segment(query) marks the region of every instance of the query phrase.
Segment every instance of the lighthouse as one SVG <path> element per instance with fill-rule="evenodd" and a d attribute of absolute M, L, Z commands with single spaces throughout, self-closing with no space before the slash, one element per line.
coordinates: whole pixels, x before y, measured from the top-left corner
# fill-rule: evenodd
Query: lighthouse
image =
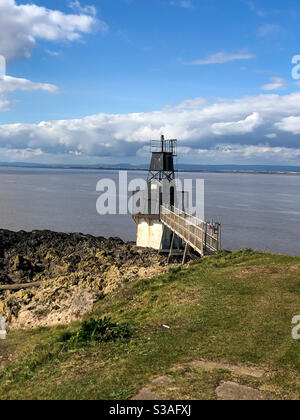
<path fill-rule="evenodd" d="M 140 193 L 140 205 L 138 210 L 133 210 L 133 217 L 137 225 L 137 238 L 136 242 L 137 246 L 151 248 L 158 250 L 169 250 L 172 242 L 172 248 L 182 248 L 182 239 L 174 234 L 172 231 L 161 222 L 161 211 L 162 207 L 169 209 L 178 208 L 186 212 L 188 211 L 188 194 L 178 190 L 176 181 L 174 160 L 177 155 L 177 140 L 173 139 L 168 140 L 162 135 L 159 141 L 151 141 L 151 161 L 147 181 L 147 186 L 145 190 Z"/>

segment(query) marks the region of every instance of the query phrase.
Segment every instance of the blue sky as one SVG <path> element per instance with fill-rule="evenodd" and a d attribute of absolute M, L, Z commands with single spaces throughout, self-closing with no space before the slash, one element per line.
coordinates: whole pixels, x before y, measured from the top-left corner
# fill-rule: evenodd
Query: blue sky
<path fill-rule="evenodd" d="M 84 163 L 107 162 L 137 162 L 148 159 L 145 146 L 150 138 L 157 137 L 163 132 L 168 137 L 179 137 L 183 162 L 214 163 L 300 164 L 300 87 L 292 77 L 292 57 L 300 54 L 300 3 L 295 0 L 280 1 L 208 0 L 81 0 L 40 0 L 30 1 L 0 0 L 0 54 L 7 59 L 6 75 L 0 82 L 0 161 L 65 162 Z"/>

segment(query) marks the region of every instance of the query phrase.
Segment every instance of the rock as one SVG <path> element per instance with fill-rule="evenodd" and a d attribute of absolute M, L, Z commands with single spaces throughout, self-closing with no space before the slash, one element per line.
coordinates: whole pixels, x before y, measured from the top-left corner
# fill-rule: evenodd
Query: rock
<path fill-rule="evenodd" d="M 30 261 L 20 255 L 17 255 L 14 260 L 13 266 L 13 270 L 18 271 L 18 270 L 23 271 L 27 271 L 31 269 L 32 267 Z"/>
<path fill-rule="evenodd" d="M 10 328 L 28 328 L 40 325 L 52 325 L 56 323 L 63 323 L 78 319 L 91 310 L 94 303 L 126 282 L 141 278 L 149 278 L 168 270 L 166 258 L 159 255 L 156 251 L 147 249 L 142 252 L 138 251 L 133 243 L 125 243 L 119 238 L 106 239 L 102 237 L 95 237 L 78 233 L 70 234 L 47 231 L 15 232 L 0 229 L 0 248 L 3 258 L 0 259 L 0 285 L 8 285 L 13 283 L 22 284 L 41 282 L 41 286 L 25 291 L 0 291 L 0 306 Z"/>
<path fill-rule="evenodd" d="M 86 290 L 79 289 L 70 293 L 67 291 L 62 289 L 59 295 L 52 304 L 50 303 L 46 306 L 42 304 L 31 302 L 31 304 L 23 307 L 19 312 L 16 322 L 13 321 L 10 325 L 11 329 L 16 328 L 28 329 L 29 328 L 35 328 L 38 326 L 49 326 L 59 324 L 61 323 L 66 324 L 73 320 L 80 319 L 86 313 L 91 311 L 94 303 L 98 300 L 98 296 Z"/>
<path fill-rule="evenodd" d="M 252 401 L 257 400 L 266 400 L 267 398 L 259 391 L 253 388 L 242 385 L 232 382 L 224 382 L 215 390 L 219 400 L 233 400 L 237 401 L 248 400 Z"/>
<path fill-rule="evenodd" d="M 266 372 L 262 368 L 254 366 L 235 365 L 219 362 L 215 362 L 200 360 L 195 360 L 189 363 L 191 366 L 205 370 L 209 370 L 220 369 L 228 370 L 239 375 L 243 375 L 250 376 L 256 378 L 262 378 Z"/>

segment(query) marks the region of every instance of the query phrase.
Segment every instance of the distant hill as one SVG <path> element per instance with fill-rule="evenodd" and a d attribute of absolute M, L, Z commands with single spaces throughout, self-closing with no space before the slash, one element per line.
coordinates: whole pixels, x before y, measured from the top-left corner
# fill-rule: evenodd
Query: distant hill
<path fill-rule="evenodd" d="M 300 166 L 278 165 L 202 165 L 179 163 L 176 169 L 180 171 L 201 172 L 248 172 L 261 173 L 300 173 Z M 7 162 L 0 162 L 0 167 L 14 167 L 35 168 L 70 169 L 88 169 L 131 170 L 148 170 L 149 166 L 149 162 L 141 164 L 135 165 L 127 163 L 105 164 L 93 164 L 89 165 L 75 164 L 46 164 L 36 163 L 14 162 L 11 163 Z"/>

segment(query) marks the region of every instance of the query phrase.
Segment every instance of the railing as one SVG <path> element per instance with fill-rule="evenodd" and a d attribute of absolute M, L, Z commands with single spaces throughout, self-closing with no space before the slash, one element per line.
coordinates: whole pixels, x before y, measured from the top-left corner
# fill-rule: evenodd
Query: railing
<path fill-rule="evenodd" d="M 221 248 L 221 228 L 219 224 L 213 226 L 174 207 L 168 208 L 164 206 L 160 206 L 160 216 L 161 222 L 165 225 L 200 254 L 203 256 L 207 253 L 217 253 Z"/>

